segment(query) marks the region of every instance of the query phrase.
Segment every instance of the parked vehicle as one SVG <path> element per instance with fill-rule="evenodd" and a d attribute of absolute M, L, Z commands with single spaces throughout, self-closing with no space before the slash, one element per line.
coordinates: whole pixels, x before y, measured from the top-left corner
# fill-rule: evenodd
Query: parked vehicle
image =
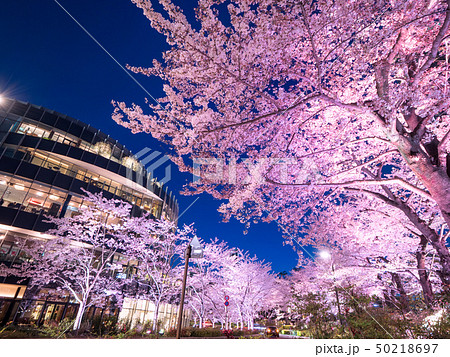
<path fill-rule="evenodd" d="M 281 338 L 292 338 L 294 339 L 301 338 L 297 333 L 296 331 L 292 330 L 282 330 L 281 333 Z"/>
<path fill-rule="evenodd" d="M 277 327 L 275 326 L 268 326 L 265 331 L 265 335 L 268 337 L 279 337 L 279 331 Z"/>

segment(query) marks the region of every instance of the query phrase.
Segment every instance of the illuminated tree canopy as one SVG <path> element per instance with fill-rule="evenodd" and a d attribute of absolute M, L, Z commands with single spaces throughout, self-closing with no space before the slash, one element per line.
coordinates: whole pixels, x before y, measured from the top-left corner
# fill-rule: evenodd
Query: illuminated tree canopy
<path fill-rule="evenodd" d="M 391 208 L 397 208 L 399 217 L 406 216 L 440 257 L 443 286 L 450 286 L 450 257 L 445 236 L 438 231 L 450 225 L 449 129 L 449 50 L 450 0 L 340 0 L 288 1 L 255 0 L 225 1 L 199 0 L 195 20 L 186 18 L 181 9 L 168 0 L 161 0 L 157 11 L 150 1 L 134 0 L 154 29 L 165 36 L 170 49 L 163 53 L 163 62 L 128 66 L 135 73 L 161 78 L 165 95 L 147 108 L 115 101 L 113 120 L 135 132 L 145 132 L 169 144 L 174 150 L 173 159 L 182 170 L 193 172 L 201 178 L 185 189 L 190 194 L 206 192 L 226 201 L 219 209 L 227 220 L 233 215 L 248 225 L 255 220 L 277 220 L 289 238 L 304 227 L 304 218 L 348 202 L 350 196 L 363 204 L 367 197 L 375 197 Z M 419 238 L 415 248 L 421 246 Z"/>

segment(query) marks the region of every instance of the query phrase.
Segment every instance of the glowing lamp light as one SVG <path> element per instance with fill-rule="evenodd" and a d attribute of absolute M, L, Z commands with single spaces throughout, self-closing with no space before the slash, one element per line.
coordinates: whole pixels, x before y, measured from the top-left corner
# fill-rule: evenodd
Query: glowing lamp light
<path fill-rule="evenodd" d="M 58 196 L 54 195 L 50 195 L 49 198 L 51 200 L 57 200 L 60 198 Z"/>
<path fill-rule="evenodd" d="M 6 185 L 7 182 L 4 180 L 0 180 L 0 184 L 2 185 Z"/>
<path fill-rule="evenodd" d="M 327 251 L 321 251 L 320 250 L 319 255 L 322 259 L 327 259 L 331 258 L 331 254 Z"/>
<path fill-rule="evenodd" d="M 41 197 L 45 194 L 43 192 L 39 191 L 38 190 L 36 194 L 38 194 L 36 195 Z"/>
<path fill-rule="evenodd" d="M 26 188 L 25 187 L 21 185 L 15 184 L 14 187 L 16 190 L 22 191 Z"/>

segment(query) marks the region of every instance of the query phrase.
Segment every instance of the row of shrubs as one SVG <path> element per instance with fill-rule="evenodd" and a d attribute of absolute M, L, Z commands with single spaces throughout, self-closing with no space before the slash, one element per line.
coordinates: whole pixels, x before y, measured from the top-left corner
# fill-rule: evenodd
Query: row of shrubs
<path fill-rule="evenodd" d="M 214 328 L 205 328 L 201 329 L 191 328 L 183 328 L 181 331 L 181 337 L 218 337 L 222 335 L 222 333 L 220 329 Z M 176 329 L 172 329 L 168 331 L 167 330 L 166 336 L 171 337 L 176 337 Z"/>
<path fill-rule="evenodd" d="M 172 329 L 160 335 L 157 331 L 153 331 L 150 324 L 136 324 L 132 329 L 129 322 L 123 321 L 118 322 L 117 317 L 111 316 L 102 320 L 98 319 L 94 319 L 91 323 L 83 323 L 79 331 L 72 332 L 73 320 L 66 319 L 58 323 L 54 322 L 40 327 L 33 325 L 10 325 L 0 328 L 0 338 L 64 338 L 97 337 L 117 339 L 128 338 L 149 338 L 172 337 L 176 337 L 176 329 Z M 229 338 L 236 338 L 249 336 L 258 333 L 258 331 L 244 330 L 222 330 L 218 328 L 193 328 L 192 327 L 182 329 L 181 334 L 182 337 L 200 338 L 225 336 Z"/>
<path fill-rule="evenodd" d="M 223 336 L 230 337 L 236 337 L 247 336 L 259 333 L 255 330 L 238 330 L 240 329 L 233 330 L 222 330 L 218 328 L 190 328 L 183 328 L 181 332 L 181 337 L 203 338 L 206 337 L 219 337 Z M 176 329 L 170 329 L 165 335 L 169 337 L 176 337 Z"/>

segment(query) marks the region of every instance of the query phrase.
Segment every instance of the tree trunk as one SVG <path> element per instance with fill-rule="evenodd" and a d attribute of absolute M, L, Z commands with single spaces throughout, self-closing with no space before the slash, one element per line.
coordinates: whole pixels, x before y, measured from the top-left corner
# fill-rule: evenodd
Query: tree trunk
<path fill-rule="evenodd" d="M 429 274 L 426 269 L 425 262 L 425 251 L 427 243 L 427 239 L 422 235 L 420 246 L 416 253 L 417 265 L 418 269 L 419 281 L 422 288 L 423 293 L 424 301 L 427 307 L 431 307 L 434 299 L 431 282 L 429 280 Z"/>
<path fill-rule="evenodd" d="M 154 332 L 154 333 L 158 333 L 158 317 L 159 313 L 160 301 L 157 301 L 155 304 L 155 310 L 152 324 L 153 324 L 152 328 Z"/>
<path fill-rule="evenodd" d="M 415 141 L 416 138 L 400 136 L 400 140 L 398 142 L 394 143 L 410 168 L 426 188 L 438 206 L 446 223 L 450 228 L 450 178 L 447 173 L 447 169 L 444 163 L 433 164 L 430 158 L 420 147 Z"/>
<path fill-rule="evenodd" d="M 420 147 L 412 137 L 407 137 L 401 136 L 397 142 L 393 143 L 405 160 L 407 164 L 421 182 L 424 185 L 439 208 L 444 219 L 448 227 L 450 227 L 450 178 L 447 172 L 448 170 L 447 163 L 440 163 L 438 157 L 438 162 L 434 164 L 431 159 Z M 412 219 L 404 209 L 406 205 L 400 207 L 411 220 L 421 231 L 436 251 L 439 257 L 442 268 L 439 274 L 444 286 L 445 291 L 450 289 L 450 254 L 449 249 L 445 246 L 445 242 L 441 242 L 439 235 L 434 232 L 430 228 L 423 230 L 413 220 L 420 221 L 419 225 L 426 226 L 426 224 L 416 217 Z M 412 210 L 408 207 L 410 212 Z M 427 232 L 427 230 L 433 233 Z"/>
<path fill-rule="evenodd" d="M 406 311 L 409 309 L 409 305 L 407 295 L 404 289 L 404 287 L 399 275 L 396 273 L 391 273 L 392 278 L 400 295 L 399 300 L 402 311 Z"/>
<path fill-rule="evenodd" d="M 427 189 L 437 204 L 448 226 L 450 227 L 450 180 L 444 167 L 437 167 L 428 162 L 424 163 L 419 160 L 418 164 L 410 166 L 414 172 Z"/>
<path fill-rule="evenodd" d="M 393 304 L 392 303 L 391 298 L 389 292 L 385 289 L 383 292 L 384 301 L 384 305 L 387 307 L 392 307 Z"/>
<path fill-rule="evenodd" d="M 450 290 L 450 253 L 444 242 L 439 240 L 437 241 L 432 241 L 431 244 L 438 254 L 441 266 L 441 270 L 437 272 L 444 286 L 443 286 L 446 291 Z"/>
<path fill-rule="evenodd" d="M 74 322 L 73 329 L 75 331 L 79 329 L 81 325 L 82 319 L 84 315 L 86 308 L 86 302 L 84 301 L 82 301 L 79 306 L 76 317 Z"/>

